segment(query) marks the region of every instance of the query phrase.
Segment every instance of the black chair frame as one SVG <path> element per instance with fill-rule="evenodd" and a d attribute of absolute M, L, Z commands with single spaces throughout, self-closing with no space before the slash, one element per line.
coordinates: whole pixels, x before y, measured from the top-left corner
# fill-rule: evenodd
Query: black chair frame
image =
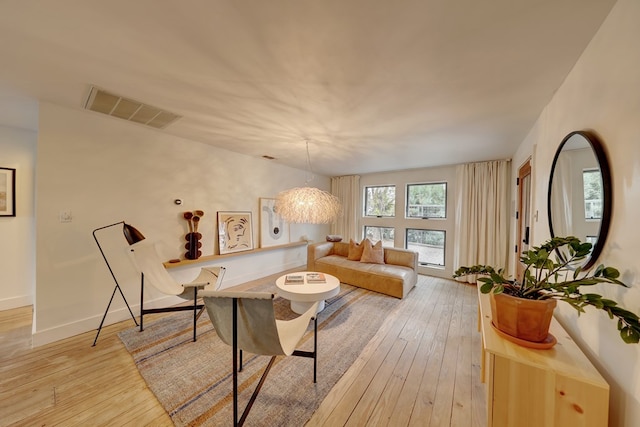
<path fill-rule="evenodd" d="M 242 371 L 242 350 L 238 348 L 238 321 L 237 317 L 238 313 L 238 298 L 233 298 L 233 318 L 232 322 L 233 332 L 233 346 L 232 344 L 233 358 L 232 366 L 233 372 L 233 415 L 234 425 L 239 427 L 243 425 L 247 417 L 270 370 L 274 363 L 277 356 L 272 356 L 265 369 L 256 387 L 245 408 L 239 418 L 238 401 L 238 372 Z M 313 358 L 314 362 L 313 373 L 313 382 L 316 383 L 317 377 L 317 314 L 313 316 L 314 326 L 314 348 L 312 352 L 308 351 L 294 350 L 291 356 L 296 356 L 309 358 Z"/>
<path fill-rule="evenodd" d="M 197 340 L 196 332 L 197 326 L 197 321 L 202 314 L 205 308 L 204 304 L 197 304 L 198 296 L 198 289 L 203 287 L 206 285 L 201 285 L 193 286 L 193 305 L 177 306 L 149 309 L 144 309 L 144 273 L 141 273 L 140 310 L 140 323 L 139 321 L 140 331 L 144 330 L 143 318 L 145 314 L 182 311 L 186 311 L 193 310 L 193 342 Z"/>

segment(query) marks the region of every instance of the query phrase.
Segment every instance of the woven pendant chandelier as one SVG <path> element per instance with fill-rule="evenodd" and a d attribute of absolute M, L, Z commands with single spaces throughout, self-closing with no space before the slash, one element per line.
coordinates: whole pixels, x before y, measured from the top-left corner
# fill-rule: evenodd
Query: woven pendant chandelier
<path fill-rule="evenodd" d="M 310 179 L 306 181 L 304 187 L 298 187 L 283 191 L 277 195 L 274 210 L 284 221 L 291 223 L 323 224 L 332 223 L 342 212 L 342 207 L 339 199 L 335 196 L 325 191 L 306 185 L 314 178 L 311 169 L 308 140 L 306 140 L 307 162 L 310 175 Z"/>

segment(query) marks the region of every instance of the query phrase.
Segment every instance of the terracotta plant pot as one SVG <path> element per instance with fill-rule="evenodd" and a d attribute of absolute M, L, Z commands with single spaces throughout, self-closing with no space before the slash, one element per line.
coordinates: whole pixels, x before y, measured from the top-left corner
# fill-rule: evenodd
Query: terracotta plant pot
<path fill-rule="evenodd" d="M 492 317 L 492 321 L 495 327 L 501 331 L 516 338 L 533 342 L 543 342 L 549 336 L 549 328 L 553 312 L 557 304 L 556 299 L 536 300 L 525 299 L 503 294 L 497 294 L 491 293 L 490 297 Z"/>

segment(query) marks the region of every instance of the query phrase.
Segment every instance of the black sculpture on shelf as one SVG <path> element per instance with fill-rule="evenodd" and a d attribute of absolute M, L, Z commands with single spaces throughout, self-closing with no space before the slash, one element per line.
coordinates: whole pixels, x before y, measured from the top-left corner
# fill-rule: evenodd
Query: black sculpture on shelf
<path fill-rule="evenodd" d="M 202 244 L 200 241 L 202 234 L 198 232 L 198 227 L 201 217 L 204 216 L 204 211 L 200 210 L 196 210 L 192 212 L 185 212 L 183 215 L 187 221 L 189 230 L 185 237 L 186 242 L 185 247 L 187 251 L 185 254 L 185 258 L 191 260 L 198 259 L 202 254 L 201 250 Z"/>

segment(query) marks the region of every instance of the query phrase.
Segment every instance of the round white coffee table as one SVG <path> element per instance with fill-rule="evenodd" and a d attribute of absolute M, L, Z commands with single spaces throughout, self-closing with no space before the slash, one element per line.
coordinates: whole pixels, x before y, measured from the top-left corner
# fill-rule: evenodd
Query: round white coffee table
<path fill-rule="evenodd" d="M 304 271 L 286 274 L 280 277 L 276 280 L 276 285 L 279 295 L 284 298 L 290 300 L 291 304 L 291 308 L 295 313 L 302 314 L 314 303 L 319 301 L 317 312 L 323 311 L 325 305 L 325 299 L 332 297 L 338 294 L 340 290 L 340 281 L 335 277 L 326 273 L 322 273 L 326 279 L 326 283 L 307 283 L 307 274 L 312 272 Z M 304 283 L 300 284 L 285 284 L 287 276 L 304 276 Z"/>

